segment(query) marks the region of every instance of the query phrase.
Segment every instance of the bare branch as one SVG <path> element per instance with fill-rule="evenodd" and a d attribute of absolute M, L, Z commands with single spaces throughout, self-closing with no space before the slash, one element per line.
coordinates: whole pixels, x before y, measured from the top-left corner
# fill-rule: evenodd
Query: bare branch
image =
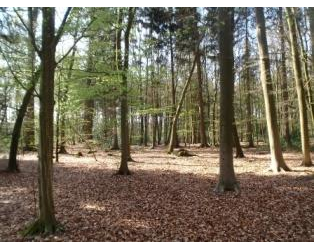
<path fill-rule="evenodd" d="M 65 54 L 56 62 L 56 66 L 67 57 L 77 44 L 82 38 L 87 37 L 85 34 L 85 33 L 89 28 L 95 20 L 95 18 L 90 21 L 90 22 L 83 31 L 81 36 L 76 39 L 73 44 Z"/>
<path fill-rule="evenodd" d="M 14 7 L 14 11 L 17 15 L 19 19 L 23 25 L 24 27 L 27 31 L 30 37 L 31 41 L 31 43 L 34 49 L 37 53 L 40 58 L 42 53 L 39 49 L 36 44 L 35 37 L 35 36 L 31 29 L 30 29 L 16 9 Z"/>
<path fill-rule="evenodd" d="M 55 45 L 57 45 L 63 33 L 65 25 L 70 13 L 71 13 L 72 7 L 68 7 L 66 12 L 64 16 L 61 24 L 59 28 L 55 37 Z"/>

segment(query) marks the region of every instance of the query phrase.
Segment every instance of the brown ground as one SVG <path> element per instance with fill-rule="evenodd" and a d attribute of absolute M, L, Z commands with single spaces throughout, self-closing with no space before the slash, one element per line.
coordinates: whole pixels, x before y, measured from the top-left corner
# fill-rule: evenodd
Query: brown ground
<path fill-rule="evenodd" d="M 217 181 L 218 165 L 218 150 L 212 148 L 202 149 L 190 148 L 199 156 L 185 158 L 166 154 L 163 147 L 153 150 L 134 147 L 132 155 L 136 162 L 128 164 L 133 174 L 129 176 L 114 176 L 120 161 L 119 152 L 96 152 L 97 161 L 82 148 L 77 147 L 70 152 L 75 155 L 80 149 L 85 156 L 80 158 L 72 155 L 61 155 L 60 162 L 55 166 L 54 183 L 54 191 L 56 215 L 65 228 L 65 232 L 46 237 L 24 238 L 18 233 L 34 216 L 34 187 L 37 191 L 36 154 L 30 154 L 18 157 L 21 161 L 21 173 L 15 174 L 0 173 L 0 241 L 26 241 L 30 240 L 71 241 L 310 241 L 314 242 L 314 168 L 298 167 L 301 160 L 301 153 L 285 153 L 286 162 L 294 171 L 275 175 L 266 171 L 269 160 L 269 154 L 259 154 L 253 150 L 245 150 L 246 159 L 235 159 L 235 168 L 242 192 L 238 195 L 230 192 L 223 195 L 214 195 L 213 190 Z M 0 162 L 0 167 L 5 168 L 6 162 L 3 158 Z"/>

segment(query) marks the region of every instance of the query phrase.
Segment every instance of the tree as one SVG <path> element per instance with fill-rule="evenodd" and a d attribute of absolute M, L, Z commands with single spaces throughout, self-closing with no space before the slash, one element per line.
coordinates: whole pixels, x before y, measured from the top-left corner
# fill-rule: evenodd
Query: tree
<path fill-rule="evenodd" d="M 95 107 L 94 100 L 89 98 L 84 100 L 84 117 L 83 130 L 85 138 L 85 139 L 89 140 L 93 139 L 93 127 L 94 109 Z M 92 41 L 93 38 L 91 36 L 89 43 L 89 49 L 87 61 L 87 71 L 92 73 L 93 69 L 93 63 L 92 44 L 91 45 Z M 86 80 L 86 84 L 88 88 L 92 86 L 93 85 L 93 81 L 89 76 Z"/>
<path fill-rule="evenodd" d="M 234 8 L 219 8 L 218 12 L 219 32 L 219 55 L 220 77 L 220 131 L 219 168 L 219 180 L 215 190 L 216 192 L 221 193 L 225 191 L 238 191 L 239 187 L 235 175 L 233 163 L 233 142 L 232 129 L 234 113 L 233 112 L 234 76 L 233 65 L 234 61 L 233 50 L 233 42 Z"/>
<path fill-rule="evenodd" d="M 268 134 L 269 143 L 271 155 L 271 160 L 270 169 L 274 172 L 279 172 L 281 168 L 286 171 L 290 170 L 286 164 L 283 158 L 280 142 L 279 134 L 277 124 L 277 116 L 274 96 L 271 75 L 267 41 L 265 23 L 264 12 L 263 8 L 255 8 L 256 16 L 256 26 L 258 43 L 259 53 L 259 58 L 261 78 L 264 100 L 266 117 Z"/>
<path fill-rule="evenodd" d="M 29 85 L 27 88 L 20 107 L 18 113 L 14 126 L 11 138 L 9 157 L 7 172 L 18 172 L 19 170 L 18 166 L 17 159 L 18 146 L 22 128 L 24 117 L 28 115 L 29 123 L 25 123 L 26 129 L 26 135 L 25 150 L 34 150 L 34 140 L 34 93 L 36 85 L 40 75 L 40 71 L 38 68 L 35 73 L 35 51 L 31 43 L 31 38 L 29 34 L 27 45 L 29 57 L 29 61 L 31 74 L 29 78 Z M 37 17 L 37 9 L 29 8 L 28 11 L 28 16 L 29 20 L 28 27 L 31 32 L 35 35 L 35 25 Z M 19 79 L 12 69 L 10 69 L 13 76 L 19 85 L 23 85 L 22 81 Z"/>
<path fill-rule="evenodd" d="M 312 166 L 312 160 L 311 162 L 309 139 L 308 122 L 304 90 L 303 85 L 303 81 L 299 49 L 297 37 L 297 30 L 295 17 L 293 8 L 286 8 L 290 40 L 293 65 L 294 75 L 295 80 L 298 99 L 299 113 L 300 126 L 301 138 L 303 157 L 302 165 L 307 166 Z"/>
<path fill-rule="evenodd" d="M 32 151 L 36 150 L 35 147 L 35 126 L 34 103 L 34 96 L 32 95 L 29 102 L 25 118 L 24 127 L 24 142 L 25 144 L 23 148 L 24 151 Z M 30 81 L 33 82 L 35 81 L 35 75 L 36 77 L 35 70 L 36 54 L 30 41 L 30 36 L 29 39 L 27 46 L 28 46 L 28 50 L 30 73 Z M 38 12 L 38 8 L 34 8 L 30 7 L 28 9 L 28 16 L 29 28 L 34 32 L 36 28 Z"/>
<path fill-rule="evenodd" d="M 279 23 L 280 41 L 281 61 L 281 65 L 280 69 L 281 77 L 282 92 L 284 104 L 283 111 L 284 125 L 284 129 L 285 139 L 288 147 L 292 146 L 290 133 L 289 124 L 288 99 L 287 75 L 286 66 L 286 54 L 285 37 L 285 33 L 283 21 L 283 16 L 282 9 L 280 6 L 278 15 L 279 17 Z"/>
<path fill-rule="evenodd" d="M 128 168 L 128 163 L 127 163 L 130 158 L 129 134 L 128 115 L 127 89 L 127 76 L 129 64 L 129 38 L 134 18 L 136 10 L 136 8 L 129 7 L 128 12 L 128 20 L 127 27 L 125 32 L 124 41 L 125 45 L 124 56 L 124 61 L 122 75 L 122 80 L 121 85 L 122 89 L 121 98 L 121 158 L 120 167 L 117 174 L 124 175 L 129 175 L 130 172 Z M 117 51 L 121 53 L 121 42 Z M 116 40 L 119 42 L 119 39 Z M 121 15 L 121 13 L 118 14 Z M 118 17 L 121 18 L 123 17 Z"/>
<path fill-rule="evenodd" d="M 248 32 L 248 8 L 245 8 L 245 56 L 244 54 L 245 60 L 245 75 L 246 95 L 246 113 L 247 121 L 246 125 L 247 129 L 247 135 L 248 147 L 254 147 L 253 136 L 253 130 L 251 118 L 252 118 L 251 94 L 251 76 L 250 63 L 249 65 L 250 53 L 249 41 Z"/>
<path fill-rule="evenodd" d="M 234 117 L 233 120 L 232 128 L 233 136 L 233 142 L 236 148 L 236 153 L 235 158 L 243 158 L 245 157 L 239 140 L 237 128 Z"/>
<path fill-rule="evenodd" d="M 168 147 L 168 153 L 172 153 L 174 149 L 175 145 L 175 137 L 176 139 L 175 133 L 176 127 L 178 120 L 182 107 L 185 97 L 187 90 L 190 84 L 191 80 L 195 67 L 197 59 L 195 56 L 189 76 L 185 84 L 178 104 L 176 110 L 175 114 L 173 118 L 172 123 L 170 137 L 170 141 Z"/>
<path fill-rule="evenodd" d="M 53 181 L 53 124 L 54 102 L 54 77 L 56 65 L 55 57 L 56 47 L 60 39 L 69 14 L 70 14 L 71 8 L 68 9 L 56 34 L 55 33 L 55 8 L 45 8 L 42 9 L 43 16 L 42 21 L 42 48 L 40 51 L 35 42 L 34 34 L 28 29 L 33 41 L 32 44 L 40 57 L 42 65 L 42 70 L 40 86 L 40 93 L 39 134 L 39 153 L 38 172 L 39 176 L 38 180 L 39 184 L 39 215 L 37 220 L 26 228 L 23 235 L 31 235 L 39 233 L 43 233 L 47 234 L 54 233 L 57 229 L 58 225 L 55 216 L 52 185 Z M 24 20 L 19 16 L 20 20 Z"/>
<path fill-rule="evenodd" d="M 200 40 L 200 35 L 197 24 L 198 20 L 198 15 L 197 10 L 196 8 L 192 8 L 192 13 L 194 16 L 193 27 L 194 25 L 194 32 L 192 33 L 195 40 L 194 55 L 196 58 L 197 71 L 198 91 L 198 103 L 199 113 L 200 143 L 200 147 L 208 147 L 208 146 L 205 129 L 204 112 L 203 90 L 202 85 L 203 85 L 202 78 L 202 73 L 201 56 L 200 45 L 198 41 Z"/>

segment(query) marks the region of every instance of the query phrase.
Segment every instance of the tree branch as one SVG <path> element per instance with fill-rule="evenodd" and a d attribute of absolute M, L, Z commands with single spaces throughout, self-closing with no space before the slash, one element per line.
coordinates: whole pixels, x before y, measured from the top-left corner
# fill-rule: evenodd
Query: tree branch
<path fill-rule="evenodd" d="M 30 29 L 16 9 L 14 7 L 14 11 L 23 25 L 24 27 L 27 31 L 30 37 L 31 41 L 31 43 L 34 49 L 37 53 L 40 58 L 41 58 L 42 53 L 39 49 L 36 44 L 35 37 L 35 36 L 31 29 Z"/>
<path fill-rule="evenodd" d="M 66 12 L 64 16 L 61 24 L 59 28 L 55 37 L 55 42 L 54 40 L 55 45 L 57 45 L 63 33 L 63 32 L 65 25 L 70 13 L 71 13 L 72 7 L 68 7 Z"/>

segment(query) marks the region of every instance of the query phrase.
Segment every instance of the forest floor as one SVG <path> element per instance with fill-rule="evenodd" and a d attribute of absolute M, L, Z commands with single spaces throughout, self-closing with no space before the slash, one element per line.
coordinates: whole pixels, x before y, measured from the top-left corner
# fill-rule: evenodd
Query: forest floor
<path fill-rule="evenodd" d="M 0 173 L 0 241 L 310 241 L 314 242 L 314 167 L 307 168 L 299 166 L 302 154 L 293 152 L 285 152 L 284 158 L 293 171 L 285 173 L 275 174 L 268 172 L 269 156 L 266 152 L 259 152 L 254 149 L 244 149 L 246 158 L 234 160 L 236 174 L 242 191 L 238 194 L 231 192 L 219 195 L 212 192 L 217 182 L 219 154 L 217 148 L 189 148 L 198 156 L 190 157 L 180 157 L 166 154 L 164 146 L 155 149 L 132 147 L 132 156 L 135 162 L 128 163 L 132 176 L 115 176 L 120 158 L 119 151 L 95 152 L 97 162 L 92 154 L 87 154 L 87 149 L 77 146 L 69 149 L 70 155 L 60 155 L 60 162 L 54 165 L 54 196 L 56 216 L 66 231 L 45 237 L 23 238 L 19 233 L 26 224 L 34 218 L 34 213 L 38 207 L 38 199 L 36 206 L 34 198 L 37 194 L 37 155 L 33 153 L 19 156 L 21 173 L 16 174 Z M 4 169 L 8 160 L 2 159 L 0 163 L 0 168 Z M 83 157 L 74 156 L 79 151 L 83 151 Z M 5 155 L 0 154 L 0 159 Z"/>

